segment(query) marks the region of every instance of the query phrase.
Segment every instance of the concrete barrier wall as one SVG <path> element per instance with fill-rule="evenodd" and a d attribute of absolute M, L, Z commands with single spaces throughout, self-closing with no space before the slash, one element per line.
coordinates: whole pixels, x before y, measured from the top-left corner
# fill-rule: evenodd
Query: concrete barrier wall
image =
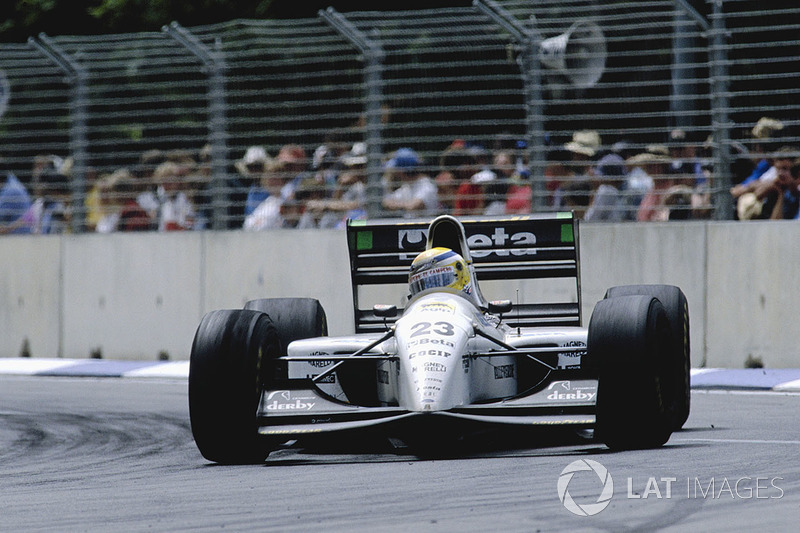
<path fill-rule="evenodd" d="M 352 333 L 353 317 L 345 233 L 332 230 L 282 230 L 261 233 L 227 232 L 5 237 L 0 242 L 0 357 L 17 357 L 26 345 L 33 357 L 82 358 L 99 351 L 104 358 L 154 360 L 163 352 L 171 359 L 188 359 L 194 331 L 205 311 L 240 307 L 251 298 L 300 296 L 319 298 L 327 313 L 331 335 Z M 681 286 L 690 302 L 693 365 L 740 368 L 748 357 L 760 358 L 767 367 L 800 367 L 795 314 L 800 300 L 800 287 L 794 267 L 800 263 L 800 223 L 766 222 L 707 222 L 636 224 L 581 224 L 582 308 L 586 325 L 594 305 L 610 286 L 637 283 L 666 283 Z M 562 288 L 555 284 L 522 289 L 529 298 L 532 290 L 540 291 L 543 300 L 561 297 Z M 396 303 L 397 294 L 387 295 L 388 303 Z M 490 297 L 515 297 L 511 294 L 486 294 Z M 502 285 L 500 292 L 511 292 L 513 287 Z"/>

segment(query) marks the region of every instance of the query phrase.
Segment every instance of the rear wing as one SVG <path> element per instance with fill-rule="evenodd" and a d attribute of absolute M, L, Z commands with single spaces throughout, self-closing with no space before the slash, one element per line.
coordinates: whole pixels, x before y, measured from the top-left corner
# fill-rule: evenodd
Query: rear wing
<path fill-rule="evenodd" d="M 458 219 L 464 228 L 473 263 L 478 285 L 485 281 L 506 280 L 567 278 L 574 281 L 575 293 L 570 301 L 553 303 L 515 302 L 514 310 L 504 317 L 505 322 L 515 327 L 542 326 L 581 325 L 579 248 L 578 250 L 578 224 L 571 212 L 499 217 L 467 217 Z M 361 290 L 369 286 L 407 285 L 410 266 L 415 256 L 425 249 L 430 220 L 348 220 L 347 228 L 356 333 L 383 331 L 385 319 L 374 315 L 371 305 L 367 308 L 360 302 Z"/>

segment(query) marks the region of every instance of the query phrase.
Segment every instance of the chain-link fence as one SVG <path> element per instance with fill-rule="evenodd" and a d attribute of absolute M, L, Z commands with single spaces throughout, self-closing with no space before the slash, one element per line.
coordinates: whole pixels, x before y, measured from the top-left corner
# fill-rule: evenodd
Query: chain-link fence
<path fill-rule="evenodd" d="M 339 13 L 331 7 L 312 20 L 241 20 L 187 29 L 174 22 L 160 32 L 86 37 L 38 35 L 21 44 L 0 44 L 0 127 L 2 164 L 20 183 L 9 179 L 0 202 L 0 232 L 30 232 L 299 227 L 336 227 L 347 217 L 413 216 L 445 212 L 467 214 L 572 209 L 587 220 L 731 219 L 768 216 L 770 205 L 746 206 L 730 190 L 780 147 L 799 145 L 800 70 L 800 7 L 769 1 L 610 0 L 476 0 L 471 7 L 419 11 Z"/>

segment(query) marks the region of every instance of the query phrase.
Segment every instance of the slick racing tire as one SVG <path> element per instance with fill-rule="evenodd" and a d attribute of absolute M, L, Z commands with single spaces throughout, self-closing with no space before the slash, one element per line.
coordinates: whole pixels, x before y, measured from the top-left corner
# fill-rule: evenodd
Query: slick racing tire
<path fill-rule="evenodd" d="M 246 303 L 245 309 L 258 310 L 270 316 L 277 328 L 282 347 L 282 354 L 286 355 L 289 343 L 295 340 L 324 336 L 328 334 L 326 315 L 318 300 L 310 298 L 273 298 L 253 300 Z M 352 361 L 335 370 L 335 378 L 342 387 L 348 402 L 362 406 L 376 406 L 380 404 L 374 384 L 375 366 L 374 362 Z M 286 377 L 288 372 L 281 364 L 277 369 L 276 378 Z"/>
<path fill-rule="evenodd" d="M 249 310 L 220 310 L 210 312 L 203 317 L 196 333 L 192 347 L 189 374 L 189 408 L 191 428 L 196 443 L 202 455 L 210 461 L 228 464 L 249 464 L 263 462 L 271 450 L 270 442 L 258 434 L 257 411 L 264 384 L 263 372 L 271 360 L 280 355 L 280 345 L 276 329 L 269 317 L 257 311 Z"/>
<path fill-rule="evenodd" d="M 609 288 L 606 294 L 606 298 L 636 294 L 651 296 L 657 298 L 665 308 L 672 330 L 672 346 L 668 353 L 671 369 L 669 377 L 671 384 L 668 402 L 671 406 L 673 418 L 673 430 L 677 431 L 682 428 L 689 416 L 691 396 L 690 375 L 691 371 L 690 350 L 690 331 L 688 303 L 685 295 L 679 287 L 668 285 L 630 285 Z"/>
<path fill-rule="evenodd" d="M 631 295 L 603 299 L 596 304 L 588 329 L 587 354 L 598 372 L 598 383 L 595 437 L 613 450 L 653 448 L 663 445 L 670 437 L 673 427 L 671 411 L 665 400 L 667 396 L 667 374 L 671 371 L 667 355 L 671 345 L 671 329 L 665 309 L 658 299 L 643 295 Z"/>
<path fill-rule="evenodd" d="M 260 311 L 268 315 L 277 329 L 282 348 L 282 353 L 286 356 L 286 350 L 291 341 L 328 335 L 328 329 L 325 311 L 318 300 L 311 298 L 268 298 L 248 301 L 245 305 L 245 309 Z"/>

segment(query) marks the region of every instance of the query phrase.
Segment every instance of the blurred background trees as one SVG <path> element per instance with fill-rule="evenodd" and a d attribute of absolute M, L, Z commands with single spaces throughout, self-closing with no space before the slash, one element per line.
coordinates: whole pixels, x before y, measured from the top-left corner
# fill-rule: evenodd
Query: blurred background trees
<path fill-rule="evenodd" d="M 209 24 L 236 19 L 270 19 L 315 17 L 318 10 L 331 6 L 342 12 L 358 10 L 408 10 L 472 5 L 470 0 L 383 0 L 377 5 L 366 4 L 361 0 L 254 0 L 245 2 L 240 0 L 3 0 L 0 4 L 0 42 L 23 42 L 30 36 L 43 32 L 49 35 L 83 35 L 125 33 L 144 31 L 157 31 L 165 24 L 176 20 L 184 26 Z"/>

